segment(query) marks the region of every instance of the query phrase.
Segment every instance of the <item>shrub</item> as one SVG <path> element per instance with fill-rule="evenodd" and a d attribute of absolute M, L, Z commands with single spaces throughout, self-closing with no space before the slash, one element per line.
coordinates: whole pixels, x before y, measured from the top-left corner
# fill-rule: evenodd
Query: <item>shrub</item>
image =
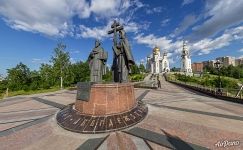
<path fill-rule="evenodd" d="M 135 75 L 131 75 L 130 78 L 131 81 L 135 82 L 143 80 L 145 76 L 144 74 L 133 74 Z"/>

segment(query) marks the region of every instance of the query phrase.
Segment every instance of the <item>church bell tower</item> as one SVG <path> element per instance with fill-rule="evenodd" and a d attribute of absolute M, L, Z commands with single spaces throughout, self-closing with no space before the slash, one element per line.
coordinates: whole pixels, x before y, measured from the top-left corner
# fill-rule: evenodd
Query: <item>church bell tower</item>
<path fill-rule="evenodd" d="M 186 44 L 188 42 L 184 41 L 183 42 L 183 47 L 181 57 L 181 72 L 188 73 L 192 73 L 191 65 L 191 61 L 189 53 L 189 51 Z"/>

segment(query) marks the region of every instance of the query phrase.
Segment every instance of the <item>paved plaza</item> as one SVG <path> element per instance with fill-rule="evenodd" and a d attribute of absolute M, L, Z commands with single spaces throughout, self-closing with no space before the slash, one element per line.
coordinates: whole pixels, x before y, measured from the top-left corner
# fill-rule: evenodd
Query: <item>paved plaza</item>
<path fill-rule="evenodd" d="M 64 90 L 52 93 L 27 96 L 19 96 L 0 101 L 0 150 L 29 149 L 43 149 L 47 150 L 52 149 L 66 150 L 79 149 L 88 149 L 111 150 L 119 149 L 123 150 L 132 149 L 142 149 L 146 150 L 153 149 L 157 150 L 176 149 L 243 149 L 243 106 L 239 104 L 228 102 L 210 97 L 197 93 L 192 92 L 162 80 L 161 82 L 162 88 L 157 90 L 151 89 L 135 89 L 135 94 L 137 99 L 147 104 L 148 108 L 148 114 L 144 120 L 136 125 L 122 131 L 91 135 L 93 134 L 83 134 L 75 133 L 65 130 L 57 125 L 55 117 L 58 111 L 67 105 L 75 102 L 76 95 L 76 91 L 72 91 Z"/>

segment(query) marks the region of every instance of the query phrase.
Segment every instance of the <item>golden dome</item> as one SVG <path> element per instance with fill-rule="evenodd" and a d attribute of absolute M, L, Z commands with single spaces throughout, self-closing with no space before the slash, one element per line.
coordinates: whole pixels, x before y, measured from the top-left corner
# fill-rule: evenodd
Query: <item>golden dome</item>
<path fill-rule="evenodd" d="M 159 54 L 160 53 L 160 49 L 157 47 L 156 46 L 153 50 L 154 55 L 155 54 Z"/>

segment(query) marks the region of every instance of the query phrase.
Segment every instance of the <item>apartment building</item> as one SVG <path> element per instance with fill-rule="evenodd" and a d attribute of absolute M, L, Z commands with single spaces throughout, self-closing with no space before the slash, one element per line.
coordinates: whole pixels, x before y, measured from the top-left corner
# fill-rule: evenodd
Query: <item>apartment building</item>
<path fill-rule="evenodd" d="M 240 59 L 235 59 L 235 66 L 243 65 L 243 58 L 238 58 Z"/>
<path fill-rule="evenodd" d="M 203 63 L 199 62 L 195 62 L 194 64 L 193 62 L 191 68 L 192 66 L 192 72 L 195 73 L 199 73 L 203 72 Z"/>
<path fill-rule="evenodd" d="M 228 67 L 230 65 L 235 66 L 235 57 L 227 56 L 223 57 L 219 57 L 215 59 L 218 60 L 223 63 L 221 64 L 226 67 Z"/>
<path fill-rule="evenodd" d="M 207 66 L 212 67 L 214 67 L 216 60 L 210 60 L 206 61 L 201 62 L 203 63 L 203 67 L 209 67 Z"/>

